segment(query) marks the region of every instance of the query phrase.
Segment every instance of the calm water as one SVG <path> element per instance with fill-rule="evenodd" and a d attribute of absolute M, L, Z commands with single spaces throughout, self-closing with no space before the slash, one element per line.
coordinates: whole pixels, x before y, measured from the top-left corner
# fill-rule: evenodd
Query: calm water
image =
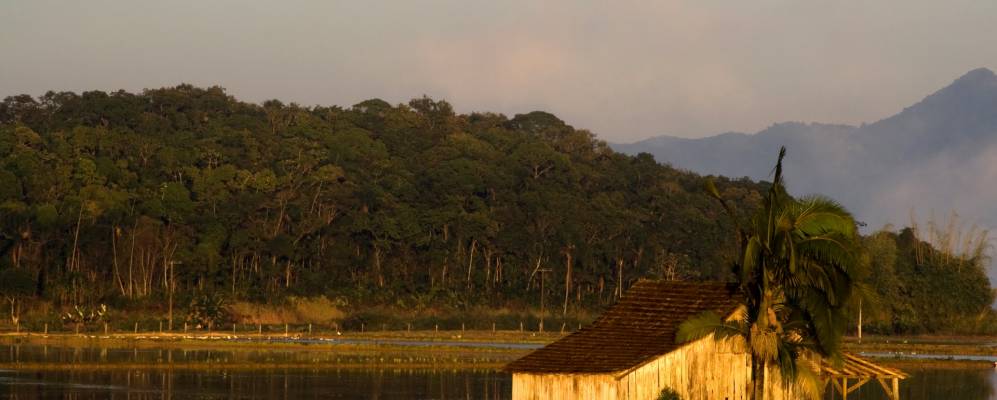
<path fill-rule="evenodd" d="M 330 370 L 275 369 L 252 371 L 170 371 L 164 370 L 88 371 L 44 371 L 36 372 L 0 371 L 0 398 L 7 399 L 230 399 L 508 399 L 511 392 L 511 381 L 508 375 L 490 371 Z"/>
<path fill-rule="evenodd" d="M 912 376 L 900 383 L 902 400 L 982 400 L 997 399 L 997 372 L 989 369 L 936 369 L 908 370 Z M 848 399 L 871 400 L 888 399 L 877 382 L 872 381 L 867 383 L 856 392 L 849 394 Z M 835 399 L 840 399 L 840 394 L 836 394 Z M 830 394 L 824 397 L 831 400 Z"/>
<path fill-rule="evenodd" d="M 505 373 L 483 368 L 471 369 L 442 367 L 456 363 L 473 363 L 482 359 L 472 355 L 441 355 L 436 369 L 431 355 L 385 355 L 343 354 L 337 351 L 234 349 L 108 348 L 48 345 L 4 344 L 0 346 L 0 363 L 10 366 L 12 362 L 31 364 L 52 363 L 57 368 L 0 369 L 0 399 L 165 399 L 169 398 L 214 399 L 509 399 L 511 392 L 511 377 Z M 913 377 L 901 383 L 902 399 L 909 400 L 997 400 L 997 371 L 990 369 L 907 369 Z M 871 382 L 849 395 L 849 399 L 871 400 L 886 399 L 877 383 Z M 414 369 L 402 365 L 413 361 L 424 366 L 428 360 L 430 366 Z M 98 368 L 69 368 L 74 365 L 102 366 Z M 172 362 L 185 368 L 166 368 Z M 358 363 L 374 367 L 357 369 Z M 391 366 L 392 359 L 400 364 Z M 283 362 L 297 367 L 282 366 Z M 225 365 L 240 365 L 226 369 Z"/>

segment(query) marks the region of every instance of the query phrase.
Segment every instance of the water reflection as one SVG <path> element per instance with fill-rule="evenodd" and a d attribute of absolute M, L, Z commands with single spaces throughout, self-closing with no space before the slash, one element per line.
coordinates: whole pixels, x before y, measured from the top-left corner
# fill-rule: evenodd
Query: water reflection
<path fill-rule="evenodd" d="M 204 348 L 154 347 L 134 345 L 98 346 L 87 343 L 62 344 L 0 343 L 0 399 L 168 399 L 173 398 L 226 399 L 508 399 L 511 395 L 511 376 L 494 369 L 517 353 L 480 351 L 387 353 L 374 351 L 351 352 L 329 347 L 284 349 L 276 348 Z M 901 384 L 901 398 L 905 400 L 931 400 L 935 399 L 982 400 L 996 399 L 997 373 L 992 369 L 951 369 L 903 367 L 912 376 Z M 874 380 L 848 396 L 853 400 L 888 400 L 882 389 Z"/>
<path fill-rule="evenodd" d="M 491 371 L 341 370 L 327 370 L 276 369 L 272 370 L 230 372 L 222 371 L 171 371 L 167 370 L 147 371 L 48 371 L 34 372 L 0 371 L 0 398 L 19 399 L 116 399 L 143 400 L 181 398 L 214 399 L 497 399 L 508 399 L 511 393 L 511 380 L 507 374 Z"/>
<path fill-rule="evenodd" d="M 927 400 L 940 399 L 963 400 L 988 400 L 997 399 L 997 371 L 992 369 L 976 368 L 959 369 L 945 368 L 913 368 L 907 367 L 903 369 L 912 376 L 902 382 L 900 388 L 902 400 Z M 884 391 L 876 381 L 870 381 L 856 391 L 848 395 L 848 400 L 889 400 Z M 840 399 L 841 395 L 837 393 L 825 393 L 825 399 Z"/>

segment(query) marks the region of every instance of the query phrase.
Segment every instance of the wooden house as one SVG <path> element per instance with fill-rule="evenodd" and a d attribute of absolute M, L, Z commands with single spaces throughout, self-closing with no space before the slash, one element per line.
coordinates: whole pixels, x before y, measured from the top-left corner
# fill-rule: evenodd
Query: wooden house
<path fill-rule="evenodd" d="M 597 399 L 655 400 L 665 387 L 676 391 L 686 400 L 729 400 L 750 398 L 751 366 L 748 354 L 732 341 L 719 342 L 710 337 L 684 344 L 676 343 L 675 337 L 678 326 L 689 318 L 707 311 L 729 316 L 741 304 L 735 287 L 728 284 L 654 281 L 639 281 L 618 302 L 590 325 L 507 365 L 505 369 L 513 374 L 513 400 Z M 844 398 L 864 383 L 876 378 L 892 399 L 898 399 L 898 380 L 907 377 L 902 373 L 850 355 L 838 370 L 822 364 L 822 379 Z M 796 387 L 782 385 L 777 372 L 769 371 L 766 375 L 766 400 L 798 399 L 802 397 Z"/>

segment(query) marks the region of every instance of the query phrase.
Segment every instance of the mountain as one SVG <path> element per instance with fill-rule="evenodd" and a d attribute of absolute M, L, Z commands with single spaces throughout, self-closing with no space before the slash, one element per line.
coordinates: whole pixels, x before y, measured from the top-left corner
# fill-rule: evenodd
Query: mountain
<path fill-rule="evenodd" d="M 957 212 L 960 220 L 988 227 L 997 227 L 997 185 L 990 184 L 997 181 L 997 77 L 992 70 L 981 68 L 969 72 L 949 85 L 893 116 L 863 126 L 832 125 L 794 122 L 780 123 L 753 134 L 729 133 L 698 139 L 687 139 L 665 136 L 657 137 L 630 144 L 615 144 L 613 148 L 626 154 L 650 153 L 660 162 L 701 173 L 770 180 L 772 162 L 780 146 L 785 145 L 788 151 L 786 162 L 788 187 L 795 194 L 823 193 L 840 201 L 874 229 L 888 223 L 908 225 L 913 211 L 923 222 L 932 212 L 941 220 L 952 211 Z"/>

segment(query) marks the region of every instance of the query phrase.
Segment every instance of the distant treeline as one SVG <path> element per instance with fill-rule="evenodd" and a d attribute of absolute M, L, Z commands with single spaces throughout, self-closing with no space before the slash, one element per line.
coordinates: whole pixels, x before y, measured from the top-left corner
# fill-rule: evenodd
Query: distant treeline
<path fill-rule="evenodd" d="M 278 302 L 290 296 L 325 296 L 345 308 L 377 304 L 409 309 L 428 307 L 459 309 L 477 306 L 537 307 L 542 284 L 547 308 L 557 313 L 598 309 L 611 302 L 636 279 L 649 276 L 679 279 L 728 279 L 734 232 L 718 204 L 705 194 L 703 177 L 656 163 L 649 155 L 628 156 L 616 153 L 587 131 L 573 128 L 549 113 L 535 112 L 510 117 L 489 113 L 456 114 L 449 103 L 422 98 L 396 106 L 374 99 L 348 107 L 304 107 L 272 100 L 259 105 L 237 101 L 219 88 L 183 86 L 138 92 L 50 92 L 41 97 L 11 96 L 0 103 L 0 262 L 8 296 L 43 301 L 57 309 L 106 303 L 113 309 L 142 307 L 161 312 L 171 296 L 181 311 L 208 295 L 233 301 Z M 902 235 L 879 235 L 869 241 L 896 243 L 895 265 L 877 270 L 893 278 L 870 281 L 888 302 L 870 317 L 885 330 L 933 330 L 946 326 L 936 315 L 979 316 L 993 298 L 979 261 L 960 269 L 909 261 L 909 246 Z M 746 215 L 756 206 L 767 183 L 718 178 L 719 191 Z M 959 282 L 958 290 L 940 286 L 947 278 Z M 929 298 L 945 288 L 946 299 Z"/>
<path fill-rule="evenodd" d="M 104 303 L 119 305 L 138 300 L 160 305 L 172 289 L 181 305 L 201 293 L 220 293 L 232 300 L 277 301 L 286 296 L 322 295 L 351 304 L 385 303 L 405 307 L 444 305 L 537 304 L 542 279 L 549 310 L 606 305 L 635 279 L 650 275 L 698 279 L 722 279 L 733 235 L 719 208 L 704 194 L 702 177 L 661 165 L 646 155 L 633 157 L 615 153 L 588 131 L 576 129 L 547 113 L 535 112 L 510 118 L 491 113 L 456 114 L 448 103 L 421 97 L 401 106 L 371 99 L 351 107 L 304 107 L 269 100 L 261 105 L 239 102 L 217 87 L 203 89 L 185 85 L 136 93 L 122 92 L 49 93 L 37 99 L 27 96 L 8 97 L 0 106 L 0 212 L 0 265 L 30 273 L 34 296 L 62 306 Z M 741 207 L 750 208 L 759 199 L 760 183 L 721 179 L 720 188 Z"/>

